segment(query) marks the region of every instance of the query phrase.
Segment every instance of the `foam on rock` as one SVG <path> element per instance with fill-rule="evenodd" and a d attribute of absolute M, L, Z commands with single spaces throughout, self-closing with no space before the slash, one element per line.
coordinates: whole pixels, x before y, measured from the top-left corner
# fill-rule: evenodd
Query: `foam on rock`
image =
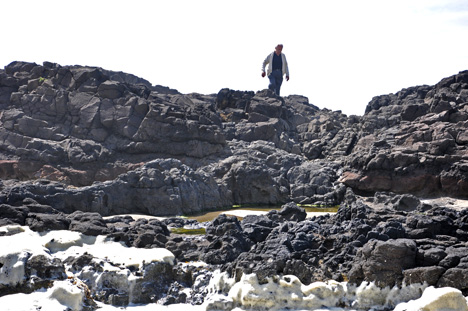
<path fill-rule="evenodd" d="M 111 241 L 105 236 L 90 237 L 77 232 L 61 231 L 51 231 L 42 238 L 47 241 L 44 245 L 51 250 L 57 252 L 56 256 L 65 259 L 72 253 L 75 257 L 81 255 L 86 252 L 97 258 L 105 259 L 110 262 L 119 263 L 126 267 L 133 266 L 138 268 L 145 263 L 158 262 L 164 262 L 173 265 L 176 257 L 167 249 L 157 248 L 148 249 L 144 248 L 126 247 L 123 243 Z"/>
<path fill-rule="evenodd" d="M 48 295 L 49 299 L 54 299 L 62 305 L 66 306 L 72 310 L 75 311 L 75 310 L 79 311 L 82 309 L 83 303 L 85 296 L 84 290 L 79 288 L 78 286 L 74 286 L 70 281 L 63 281 L 59 282 L 55 282 L 54 286 L 47 291 L 51 294 Z"/>
<path fill-rule="evenodd" d="M 468 311 L 468 305 L 467 298 L 465 298 L 459 290 L 452 288 L 444 287 L 446 288 L 435 288 L 432 286 L 427 288 L 419 299 L 408 301 L 410 302 L 399 304 L 393 311 L 441 311 L 439 310 L 448 311 Z"/>
<path fill-rule="evenodd" d="M 64 281 L 56 281 L 53 287 L 46 290 L 37 291 L 30 294 L 17 294 L 0 297 L 1 311 L 35 311 L 39 310 L 56 311 L 63 311 L 67 310 L 76 311 L 81 311 L 83 308 L 83 301 L 85 297 L 85 290 L 70 280 Z"/>
<path fill-rule="evenodd" d="M 31 256 L 42 255 L 50 257 L 46 248 L 39 243 L 36 243 L 39 238 L 38 234 L 31 231 L 28 227 L 12 226 L 1 227 L 2 232 L 12 235 L 1 237 L 0 242 L 0 262 L 1 266 L 0 271 L 0 284 L 15 286 L 23 281 L 25 274 L 25 263 Z"/>
<path fill-rule="evenodd" d="M 90 237 L 77 232 L 63 231 L 52 231 L 44 233 L 34 232 L 27 227 L 12 226 L 1 228 L 4 233 L 17 233 L 0 237 L 0 286 L 20 286 L 30 281 L 26 276 L 26 263 L 35 256 L 43 255 L 50 259 L 59 258 L 62 262 L 70 257 L 75 258 L 86 253 L 92 256 L 94 261 L 103 267 L 103 272 L 88 271 L 89 267 L 84 267 L 78 275 L 94 282 L 93 286 L 104 286 L 104 284 L 111 284 L 118 290 L 122 289 L 129 293 L 130 301 L 134 298 L 138 299 L 138 291 L 133 291 L 134 287 L 141 283 L 146 274 L 150 275 L 159 272 L 159 264 L 173 265 L 175 261 L 174 255 L 166 249 L 155 248 L 146 249 L 127 247 L 122 243 L 110 241 L 104 236 Z M 66 294 L 69 289 L 64 290 L 60 289 L 54 294 L 56 299 L 72 295 Z M 134 275 L 130 270 L 141 271 L 143 277 Z M 74 277 L 72 271 L 67 271 L 68 277 Z"/>
<path fill-rule="evenodd" d="M 436 289 L 425 284 L 413 284 L 401 287 L 385 288 L 380 288 L 373 283 L 364 282 L 358 287 L 352 286 L 346 282 L 329 281 L 325 282 L 315 282 L 308 285 L 302 284 L 298 278 L 292 275 L 270 278 L 267 283 L 260 284 L 255 274 L 244 275 L 239 282 L 234 283 L 230 289 L 226 289 L 226 284 L 232 284 L 232 279 L 227 278 L 226 274 L 215 274 L 210 285 L 213 293 L 225 293 L 224 295 L 216 294 L 211 296 L 206 303 L 207 310 L 285 310 L 366 310 L 386 308 L 396 308 L 395 311 L 434 311 L 439 310 L 450 311 L 454 310 L 463 311 L 468 311 L 468 303 L 459 290 L 451 288 L 444 288 Z"/>

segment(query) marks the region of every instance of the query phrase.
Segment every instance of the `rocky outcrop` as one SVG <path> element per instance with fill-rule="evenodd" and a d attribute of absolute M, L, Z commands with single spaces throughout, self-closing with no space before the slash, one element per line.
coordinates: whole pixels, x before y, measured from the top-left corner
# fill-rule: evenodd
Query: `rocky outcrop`
<path fill-rule="evenodd" d="M 405 89 L 397 93 L 375 97 L 368 105 L 364 117 L 350 116 L 311 105 L 305 97 L 295 95 L 282 98 L 265 89 L 256 93 L 222 89 L 217 95 L 182 94 L 163 86 L 153 86 L 147 81 L 129 74 L 108 71 L 101 68 L 13 62 L 0 72 L 0 139 L 1 154 L 0 173 L 2 180 L 22 180 L 4 185 L 3 202 L 29 197 L 44 204 L 52 204 L 62 211 L 69 213 L 76 210 L 92 211 L 107 215 L 132 211 L 155 215 L 181 214 L 240 204 L 281 204 L 291 201 L 303 204 L 338 204 L 343 201 L 346 187 L 351 187 L 355 192 L 372 194 L 380 190 L 429 196 L 440 195 L 466 197 L 468 186 L 466 178 L 466 134 L 468 91 L 468 71 L 443 80 L 435 86 L 421 86 Z M 45 185 L 38 179 L 56 182 Z"/>
<path fill-rule="evenodd" d="M 328 111 L 321 111 L 302 96 L 278 97 L 267 90 L 256 93 L 223 89 L 217 95 L 183 94 L 161 86 L 152 86 L 146 81 L 131 75 L 92 67 L 66 66 L 50 63 L 40 65 L 15 61 L 0 72 L 1 123 L 0 130 L 0 176 L 8 182 L 3 187 L 2 202 L 15 205 L 27 197 L 66 213 L 78 210 L 108 215 L 132 212 L 154 215 L 184 214 L 240 204 L 281 204 L 292 200 L 298 203 L 339 204 L 345 188 L 337 184 L 339 164 L 321 160 L 330 153 L 337 153 L 322 144 L 311 144 L 310 139 L 328 140 L 343 128 L 344 115 Z M 324 138 L 320 131 L 325 129 L 330 132 Z"/>
<path fill-rule="evenodd" d="M 466 179 L 466 134 L 468 92 L 467 71 L 442 80 L 434 86 L 416 86 L 392 94 L 375 97 L 368 105 L 364 117 L 350 116 L 311 105 L 305 97 L 295 95 L 282 98 L 267 90 L 255 93 L 222 89 L 217 95 L 182 94 L 163 86 L 153 86 L 147 81 L 129 74 L 108 71 L 101 68 L 15 62 L 0 70 L 1 144 L 0 176 L 5 180 L 17 179 L 29 183 L 41 179 L 59 182 L 56 189 L 48 184 L 48 190 L 72 203 L 77 195 L 83 199 L 80 204 L 64 204 L 63 211 L 77 210 L 94 211 L 107 215 L 121 212 L 125 209 L 157 215 L 183 213 L 240 204 L 281 204 L 291 201 L 298 203 L 337 204 L 342 202 L 346 185 L 358 193 L 388 191 L 428 196 L 443 195 L 466 197 L 468 186 Z M 158 159 L 170 161 L 157 176 L 147 171 L 149 163 Z M 140 202 L 115 195 L 122 192 L 123 187 L 133 189 Z M 125 177 L 138 175 L 142 182 L 136 185 Z M 148 179 L 165 179 L 149 184 Z M 73 186 L 72 191 L 62 191 L 69 186 Z"/>
<path fill-rule="evenodd" d="M 468 185 L 466 175 L 466 148 L 465 133 L 468 117 L 467 111 L 468 97 L 468 71 L 464 71 L 443 80 L 434 86 L 422 86 L 405 89 L 395 94 L 376 97 L 369 103 L 363 116 L 360 136 L 353 151 L 345 162 L 347 167 L 341 180 L 347 185 L 363 192 L 392 191 L 400 193 L 410 193 L 428 196 L 445 195 L 463 197 L 467 196 Z"/>

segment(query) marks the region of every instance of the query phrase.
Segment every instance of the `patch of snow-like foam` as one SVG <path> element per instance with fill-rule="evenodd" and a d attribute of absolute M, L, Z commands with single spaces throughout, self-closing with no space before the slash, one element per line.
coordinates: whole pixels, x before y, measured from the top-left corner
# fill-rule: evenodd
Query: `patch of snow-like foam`
<path fill-rule="evenodd" d="M 13 235 L 2 236 L 0 239 L 0 284 L 14 286 L 22 282 L 25 276 L 25 265 L 27 260 L 31 257 L 37 255 L 43 255 L 50 258 L 47 249 L 39 243 L 37 243 L 37 234 L 29 229 L 29 227 L 11 226 L 2 227 L 2 231 Z"/>
<path fill-rule="evenodd" d="M 429 286 L 426 284 L 415 284 L 399 287 L 396 286 L 392 288 L 387 287 L 385 288 L 381 288 L 377 286 L 372 282 L 364 282 L 355 289 L 349 290 L 349 292 L 354 292 L 353 297 L 349 297 L 353 300 L 351 306 L 360 309 L 368 309 L 374 307 L 380 306 L 393 307 L 402 302 L 405 302 L 420 297 L 424 289 Z"/>
<path fill-rule="evenodd" d="M 56 311 L 66 311 L 64 310 L 81 311 L 83 308 L 83 301 L 85 297 L 85 293 L 84 290 L 70 280 L 63 281 L 55 281 L 54 286 L 46 290 L 45 289 L 29 294 L 16 294 L 0 297 L 1 311 L 35 311 L 39 310 Z"/>
<path fill-rule="evenodd" d="M 296 276 L 291 275 L 268 279 L 268 283 L 260 284 L 255 274 L 243 275 L 241 280 L 234 285 L 229 292 L 228 298 L 232 299 L 234 306 L 249 310 L 281 310 L 287 308 L 299 310 L 305 309 L 310 310 L 325 307 L 335 307 L 342 304 L 342 299 L 346 297 L 346 284 L 332 281 L 328 282 L 315 282 L 308 285 L 303 285 Z"/>
<path fill-rule="evenodd" d="M 58 258 L 64 261 L 70 257 L 75 258 L 87 253 L 93 256 L 93 261 L 103 267 L 100 273 L 89 267 L 85 267 L 75 276 L 71 270 L 67 270 L 67 276 L 72 277 L 76 276 L 88 280 L 90 284 L 99 288 L 105 285 L 111 284 L 118 290 L 123 289 L 132 296 L 134 294 L 133 287 L 141 276 L 137 276 L 131 271 L 152 271 L 157 264 L 161 263 L 173 265 L 175 261 L 175 257 L 169 250 L 161 248 L 146 249 L 127 247 L 122 243 L 111 241 L 104 236 L 90 237 L 77 232 L 65 231 L 53 231 L 42 233 L 34 232 L 27 227 L 1 228 L 5 233 L 12 234 L 0 237 L 0 287 L 19 285 L 25 281 L 25 267 L 28 260 L 36 255 L 43 255 L 51 259 Z"/>
<path fill-rule="evenodd" d="M 14 286 L 22 282 L 25 276 L 25 265 L 28 259 L 31 255 L 31 253 L 24 251 L 20 251 L 18 252 L 14 251 L 8 254 L 3 253 L 8 249 L 5 249 L 0 256 L 0 262 L 1 266 L 0 271 L 0 283 L 5 285 Z M 3 248 L 4 246 L 0 244 L 0 248 Z"/>
<path fill-rule="evenodd" d="M 49 294 L 47 298 L 55 300 L 62 305 L 67 307 L 74 311 L 82 310 L 83 305 L 83 301 L 85 297 L 85 294 L 83 289 L 79 287 L 67 280 L 68 281 L 58 281 L 54 282 L 54 286 L 47 291 Z"/>
<path fill-rule="evenodd" d="M 208 295 L 219 294 L 223 293 L 224 294 L 228 294 L 231 289 L 236 283 L 234 278 L 230 278 L 228 274 L 226 272 L 222 272 L 219 270 L 215 270 L 212 276 L 209 284 L 206 289 Z"/>
<path fill-rule="evenodd" d="M 93 236 L 86 236 L 79 232 L 63 230 L 58 231 L 50 231 L 42 234 L 42 239 L 44 246 L 50 250 L 50 252 L 55 253 L 66 251 L 73 247 L 80 249 L 85 244 L 94 244 L 97 238 Z"/>
<path fill-rule="evenodd" d="M 2 232 L 15 232 L 16 234 L 4 236 L 0 237 L 0 263 L 2 266 L 0 269 L 0 284 L 5 284 L 14 285 L 20 282 L 24 277 L 24 263 L 30 256 L 43 255 L 49 258 L 56 257 L 64 260 L 70 256 L 77 257 L 87 252 L 94 257 L 102 260 L 120 264 L 127 267 L 133 266 L 138 268 L 145 264 L 153 262 L 164 262 L 173 265 L 175 261 L 175 257 L 169 250 L 162 248 L 144 249 L 131 247 L 127 247 L 121 242 L 115 242 L 108 239 L 104 236 L 93 237 L 84 235 L 77 232 L 62 230 L 43 233 L 38 233 L 31 230 L 27 227 L 11 226 L 2 227 Z"/>
<path fill-rule="evenodd" d="M 130 267 L 128 266 L 141 267 L 144 263 L 157 262 L 164 262 L 173 265 L 175 261 L 175 257 L 169 250 L 162 248 L 157 248 L 147 249 L 131 247 L 127 247 L 123 242 L 115 242 L 103 236 L 92 237 L 84 235 L 80 233 L 67 231 L 51 231 L 44 235 L 45 246 L 59 258 L 64 259 L 70 256 L 79 256 L 85 253 L 90 253 L 93 257 Z"/>
<path fill-rule="evenodd" d="M 468 301 L 459 290 L 452 288 L 435 288 L 432 286 L 427 288 L 419 299 L 411 300 L 408 302 L 397 305 L 394 311 L 417 311 L 421 310 L 428 311 L 468 311 Z"/>
<path fill-rule="evenodd" d="M 302 284 L 298 278 L 292 275 L 273 278 L 269 278 L 267 283 L 260 284 L 255 274 L 244 275 L 238 283 L 224 273 L 218 273 L 213 275 L 206 303 L 207 310 L 281 310 L 285 309 L 292 310 L 365 310 L 388 308 L 393 308 L 413 299 L 417 301 L 419 307 L 424 306 L 429 311 L 443 309 L 430 309 L 430 305 L 447 306 L 448 310 L 468 311 L 468 309 L 451 309 L 452 304 L 468 308 L 468 303 L 458 290 L 458 302 L 445 303 L 443 298 L 437 298 L 438 303 L 432 302 L 424 297 L 429 296 L 436 297 L 431 292 L 427 295 L 428 284 L 415 284 L 399 287 L 381 289 L 373 283 L 364 282 L 357 287 L 344 282 L 329 281 L 325 282 L 315 282 L 308 285 Z M 437 289 L 440 296 L 449 298 L 456 294 L 444 294 L 444 289 Z M 413 310 L 427 310 L 423 308 Z M 397 309 L 402 311 L 407 309 Z"/>
<path fill-rule="evenodd" d="M 199 222 L 195 223 L 189 224 L 183 226 L 184 229 L 192 230 L 195 230 L 202 229 L 207 227 L 206 223 L 198 223 Z"/>

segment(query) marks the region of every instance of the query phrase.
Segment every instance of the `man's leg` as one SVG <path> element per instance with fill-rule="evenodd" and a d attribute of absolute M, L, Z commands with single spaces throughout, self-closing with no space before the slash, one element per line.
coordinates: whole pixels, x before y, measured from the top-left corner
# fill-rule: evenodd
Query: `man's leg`
<path fill-rule="evenodd" d="M 276 80 L 276 87 L 275 91 L 278 96 L 280 95 L 280 90 L 283 80 L 282 73 L 280 71 L 276 71 L 277 75 Z"/>
<path fill-rule="evenodd" d="M 268 77 L 270 82 L 268 86 L 269 89 L 275 92 L 276 92 L 277 87 L 276 84 L 276 78 L 274 74 L 274 72 L 272 72 Z"/>

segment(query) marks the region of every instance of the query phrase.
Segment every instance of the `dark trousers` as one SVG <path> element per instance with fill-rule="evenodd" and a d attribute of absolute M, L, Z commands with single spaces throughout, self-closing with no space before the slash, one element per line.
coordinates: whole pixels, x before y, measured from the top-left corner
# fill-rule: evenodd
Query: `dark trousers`
<path fill-rule="evenodd" d="M 280 88 L 283 81 L 283 75 L 281 70 L 273 70 L 271 74 L 268 77 L 270 81 L 270 83 L 268 87 L 269 89 L 274 91 L 277 95 L 280 95 Z"/>

